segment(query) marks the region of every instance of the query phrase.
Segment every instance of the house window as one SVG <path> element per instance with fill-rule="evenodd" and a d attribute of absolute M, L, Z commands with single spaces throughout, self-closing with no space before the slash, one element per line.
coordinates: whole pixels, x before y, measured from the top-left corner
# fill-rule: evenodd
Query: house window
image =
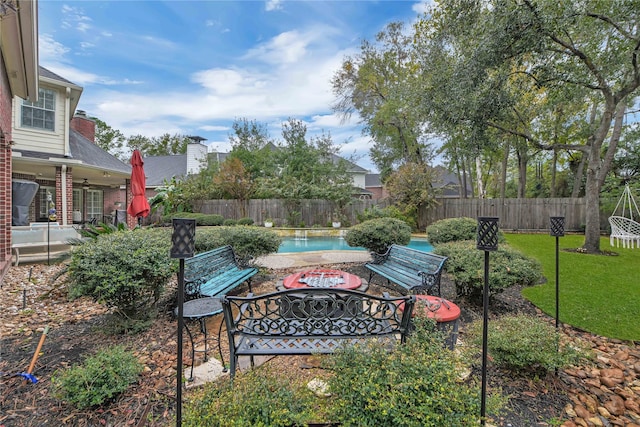
<path fill-rule="evenodd" d="M 89 220 L 94 219 L 99 222 L 103 221 L 103 190 L 87 190 L 87 216 Z"/>
<path fill-rule="evenodd" d="M 54 131 L 56 94 L 53 90 L 40 88 L 37 102 L 33 102 L 26 100 L 22 100 L 21 121 L 21 125 L 24 127 L 28 127 L 50 131 Z"/>
<path fill-rule="evenodd" d="M 73 202 L 72 200 L 73 209 L 72 220 L 77 223 L 83 221 L 83 214 L 82 216 L 83 208 L 83 190 L 77 188 L 73 190 Z"/>
<path fill-rule="evenodd" d="M 56 191 L 55 187 L 49 186 L 42 186 L 42 184 L 39 188 L 38 199 L 39 197 L 39 206 L 38 210 L 39 214 L 39 218 L 46 220 L 48 218 L 49 200 L 49 196 L 51 201 L 55 205 L 56 195 Z"/>

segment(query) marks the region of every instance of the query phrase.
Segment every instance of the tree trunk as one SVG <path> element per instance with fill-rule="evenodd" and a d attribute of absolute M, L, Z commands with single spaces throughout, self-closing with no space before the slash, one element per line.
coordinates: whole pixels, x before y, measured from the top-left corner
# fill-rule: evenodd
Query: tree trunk
<path fill-rule="evenodd" d="M 502 161 L 501 170 L 501 180 L 499 190 L 500 198 L 504 200 L 506 193 L 506 184 L 507 174 L 508 162 L 510 151 L 510 144 L 508 140 L 505 143 L 504 153 Z"/>
<path fill-rule="evenodd" d="M 550 193 L 550 198 L 555 198 L 556 196 L 556 180 L 557 158 L 557 151 L 554 147 L 553 153 L 551 171 Z"/>
<path fill-rule="evenodd" d="M 471 190 L 471 196 L 473 199 L 476 195 L 475 194 L 475 181 L 470 167 L 469 166 L 469 160 L 465 158 L 463 162 L 463 168 L 465 172 L 465 179 L 468 179 L 469 181 L 470 186 Z"/>
<path fill-rule="evenodd" d="M 517 148 L 516 150 L 518 161 L 518 168 L 519 172 L 518 181 L 518 187 L 517 198 L 525 198 L 526 194 L 527 175 L 528 155 L 525 147 L 524 152 L 521 148 Z"/>
<path fill-rule="evenodd" d="M 475 160 L 476 176 L 478 195 L 479 198 L 485 198 L 486 194 L 485 193 L 484 184 L 482 174 L 482 161 L 479 155 L 478 155 Z"/>
<path fill-rule="evenodd" d="M 617 106 L 608 105 L 603 112 L 600 126 L 594 134 L 592 143 L 590 147 L 587 171 L 587 176 L 585 189 L 586 197 L 585 241 L 583 246 L 584 250 L 590 253 L 600 253 L 600 213 L 599 204 L 601 187 L 610 168 L 612 159 L 618 144 L 624 116 L 625 107 L 621 101 Z M 615 120 L 614 127 L 604 160 L 601 156 L 601 151 L 604 140 L 611 126 L 611 120 Z"/>
<path fill-rule="evenodd" d="M 574 177 L 574 182 L 571 197 L 575 198 L 579 197 L 582 186 L 582 181 L 584 173 L 584 167 L 588 154 L 585 152 L 583 152 Z"/>
<path fill-rule="evenodd" d="M 585 187 L 586 207 L 585 230 L 585 240 L 583 245 L 583 249 L 590 253 L 596 253 L 600 252 L 600 214 L 599 205 L 600 187 L 596 169 L 589 166 L 587 173 L 587 178 Z"/>

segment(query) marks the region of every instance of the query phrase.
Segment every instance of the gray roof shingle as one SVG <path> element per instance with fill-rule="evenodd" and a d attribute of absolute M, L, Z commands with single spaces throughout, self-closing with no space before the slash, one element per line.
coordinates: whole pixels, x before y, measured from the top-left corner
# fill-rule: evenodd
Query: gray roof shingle
<path fill-rule="evenodd" d="M 121 161 L 95 144 L 73 129 L 69 129 L 69 145 L 71 156 L 74 160 L 79 160 L 88 165 L 96 166 L 101 168 L 124 173 L 131 173 L 131 166 Z"/>
<path fill-rule="evenodd" d="M 156 156 L 143 157 L 146 182 L 147 187 L 156 187 L 164 184 L 165 179 L 169 179 L 172 177 L 180 178 L 186 175 L 187 167 L 187 154 L 182 154 L 178 155 Z"/>

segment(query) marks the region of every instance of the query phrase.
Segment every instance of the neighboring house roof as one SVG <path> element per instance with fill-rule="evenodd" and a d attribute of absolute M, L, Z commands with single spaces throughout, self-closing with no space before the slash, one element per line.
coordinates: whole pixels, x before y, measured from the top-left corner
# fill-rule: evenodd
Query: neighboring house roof
<path fill-rule="evenodd" d="M 179 155 L 153 156 L 147 157 L 143 157 L 146 180 L 147 187 L 157 187 L 163 185 L 165 181 L 173 177 L 180 178 L 186 175 L 187 167 L 187 154 L 181 154 Z"/>
<path fill-rule="evenodd" d="M 437 166 L 434 168 L 439 177 L 438 181 L 434 183 L 434 188 L 440 188 L 442 192 L 441 197 L 460 197 L 460 193 L 459 188 L 460 188 L 459 181 L 457 175 L 449 171 L 445 168 L 441 166 Z M 467 185 L 467 194 L 471 196 L 472 190 L 468 182 Z"/>
<path fill-rule="evenodd" d="M 332 157 L 332 162 L 337 163 L 342 160 L 342 161 L 346 161 L 348 165 L 348 172 L 353 173 L 366 173 L 369 171 L 366 169 L 361 167 L 347 159 L 335 154 L 333 154 Z"/>

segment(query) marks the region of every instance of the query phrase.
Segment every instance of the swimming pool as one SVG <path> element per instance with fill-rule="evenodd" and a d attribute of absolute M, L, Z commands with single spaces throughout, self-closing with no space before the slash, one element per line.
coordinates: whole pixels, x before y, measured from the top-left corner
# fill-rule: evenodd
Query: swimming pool
<path fill-rule="evenodd" d="M 293 253 L 313 251 L 344 250 L 350 250 L 363 251 L 367 249 L 360 247 L 350 247 L 342 237 L 312 237 L 302 238 L 284 237 L 282 243 L 279 248 L 277 253 Z M 412 238 L 410 243 L 406 246 L 426 252 L 431 252 L 433 248 L 426 239 L 416 238 Z"/>

